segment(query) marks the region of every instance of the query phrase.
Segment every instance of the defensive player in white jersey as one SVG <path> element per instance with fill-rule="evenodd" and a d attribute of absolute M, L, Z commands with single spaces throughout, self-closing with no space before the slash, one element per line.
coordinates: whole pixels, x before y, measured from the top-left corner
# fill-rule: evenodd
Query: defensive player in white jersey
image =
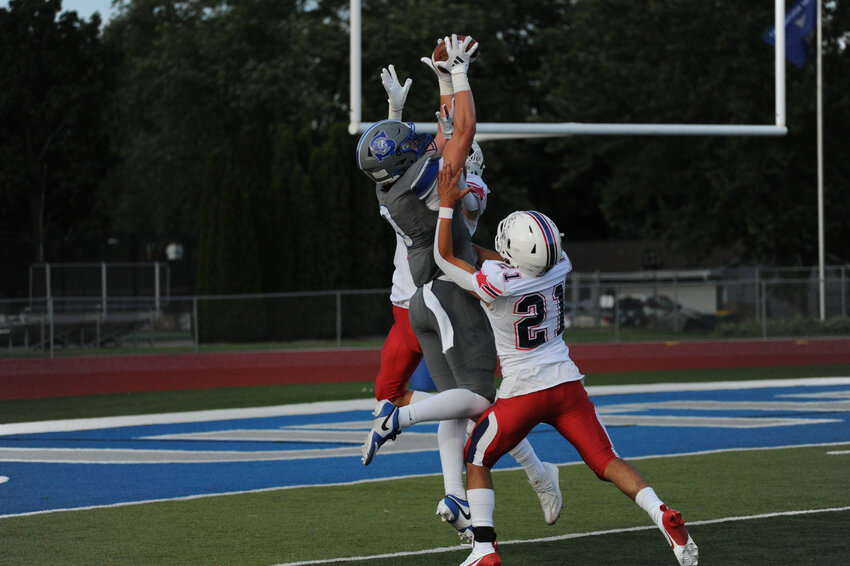
<path fill-rule="evenodd" d="M 376 396 L 379 401 L 387 400 L 400 407 L 423 400 L 431 396 L 427 393 L 407 390 L 407 385 L 422 356 L 422 351 L 410 325 L 408 315 L 410 301 L 416 290 L 408 263 L 408 249 L 403 237 L 397 233 L 391 296 L 395 322 L 386 339 L 381 354 L 381 368 L 376 380 Z M 463 541 L 472 542 L 471 526 L 463 483 L 463 447 L 466 436 L 458 437 L 459 422 L 442 421 L 438 430 L 438 438 L 444 472 L 445 495 L 438 504 L 437 515 L 454 527 Z M 531 484 L 538 496 L 547 524 L 554 524 L 560 515 L 562 499 L 558 483 L 558 468 L 552 464 L 541 462 L 528 441 L 523 439 L 510 453 L 524 469 Z M 470 186 L 474 189 L 463 199 L 462 212 L 470 236 L 475 232 L 478 222 L 486 207 L 489 190 L 480 175 L 484 168 L 483 154 L 478 144 L 473 142 L 464 166 L 470 173 Z M 394 67 L 390 65 L 381 72 L 382 83 L 388 95 L 388 120 L 400 120 L 412 81 L 408 78 L 403 86 L 399 81 Z M 444 104 L 442 111 L 437 112 L 442 137 L 447 141 L 453 134 L 453 102 L 451 112 Z"/>
<path fill-rule="evenodd" d="M 562 250 L 559 230 L 548 217 L 536 211 L 519 211 L 511 214 L 498 225 L 495 247 L 503 259 L 484 261 L 480 269 L 454 256 L 451 229 L 455 205 L 464 193 L 458 186 L 460 172 L 444 166 L 438 176 L 441 203 L 434 249 L 435 259 L 444 273 L 482 302 L 493 328 L 503 376 L 498 399 L 479 419 L 466 447 L 467 492 L 472 518 L 474 538 L 472 553 L 460 566 L 496 566 L 501 564 L 495 545 L 496 536 L 493 519 L 495 499 L 490 470 L 499 458 L 540 423 L 550 424 L 571 444 L 600 479 L 611 482 L 644 509 L 665 536 L 680 566 L 698 565 L 698 548 L 689 534 L 680 513 L 662 502 L 637 469 L 617 456 L 610 439 L 583 387 L 583 376 L 570 358 L 569 349 L 562 337 L 564 326 L 564 289 L 566 276 L 572 268 L 569 258 Z"/>

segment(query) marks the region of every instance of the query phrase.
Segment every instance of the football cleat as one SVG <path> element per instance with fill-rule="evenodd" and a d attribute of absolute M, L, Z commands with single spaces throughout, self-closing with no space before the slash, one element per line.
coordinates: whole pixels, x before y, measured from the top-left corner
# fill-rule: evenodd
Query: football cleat
<path fill-rule="evenodd" d="M 698 565 L 698 548 L 686 529 L 685 524 L 680 512 L 662 505 L 660 508 L 663 513 L 662 520 L 663 528 L 663 532 L 674 553 L 680 566 L 694 566 Z"/>
<path fill-rule="evenodd" d="M 471 553 L 467 558 L 460 566 L 501 566 L 501 561 L 494 543 L 493 544 L 479 543 L 473 543 L 473 548 Z"/>
<path fill-rule="evenodd" d="M 451 495 L 446 495 L 438 504 L 436 514 L 440 517 L 443 522 L 447 522 L 455 528 L 462 543 L 470 544 L 473 540 L 473 534 L 471 516 L 468 502 L 464 500 Z"/>
<path fill-rule="evenodd" d="M 541 480 L 530 482 L 532 486 L 537 493 L 544 515 L 545 522 L 549 525 L 553 525 L 559 517 L 561 512 L 563 501 L 559 485 L 559 471 L 558 467 L 551 463 L 546 462 L 542 464 L 546 472 L 546 478 Z"/>
<path fill-rule="evenodd" d="M 373 424 L 361 448 L 362 456 L 361 460 L 364 465 L 369 465 L 380 447 L 388 440 L 394 440 L 401 431 L 399 424 L 398 408 L 388 400 L 384 400 L 379 402 L 373 412 L 374 417 Z"/>

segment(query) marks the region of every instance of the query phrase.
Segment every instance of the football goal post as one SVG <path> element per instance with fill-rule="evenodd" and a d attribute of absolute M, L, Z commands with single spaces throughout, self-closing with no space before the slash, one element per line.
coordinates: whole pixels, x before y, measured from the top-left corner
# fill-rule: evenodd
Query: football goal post
<path fill-rule="evenodd" d="M 478 123 L 476 139 L 480 141 L 499 139 L 570 136 L 575 135 L 668 135 L 691 136 L 782 136 L 787 134 L 785 100 L 785 0 L 775 0 L 775 55 L 774 59 L 775 71 L 775 124 L 753 125 L 711 124 L 638 124 L 616 123 L 580 123 L 572 122 L 550 123 Z M 362 83 L 361 0 L 350 0 L 350 115 L 349 132 L 354 135 L 364 132 L 375 120 L 362 120 Z M 433 121 L 424 123 L 415 122 L 416 131 L 436 133 L 437 123 Z"/>

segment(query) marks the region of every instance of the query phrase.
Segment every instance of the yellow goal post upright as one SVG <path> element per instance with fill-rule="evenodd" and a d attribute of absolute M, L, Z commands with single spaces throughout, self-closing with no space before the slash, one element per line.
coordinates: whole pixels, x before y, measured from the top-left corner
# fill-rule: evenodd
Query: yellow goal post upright
<path fill-rule="evenodd" d="M 691 136 L 782 136 L 787 134 L 785 98 L 785 0 L 775 0 L 775 125 L 685 124 L 572 123 L 476 123 L 476 140 L 481 141 L 487 140 L 582 135 L 668 135 Z M 361 116 L 362 106 L 362 83 L 361 0 L 350 0 L 350 114 L 349 131 L 353 136 L 362 133 L 375 121 L 363 121 Z M 415 122 L 416 131 L 436 133 L 437 127 L 436 120 L 427 123 Z"/>

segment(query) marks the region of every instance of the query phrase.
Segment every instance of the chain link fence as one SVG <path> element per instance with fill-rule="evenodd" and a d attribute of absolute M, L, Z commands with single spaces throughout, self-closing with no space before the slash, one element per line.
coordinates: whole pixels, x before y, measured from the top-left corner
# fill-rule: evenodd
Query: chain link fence
<path fill-rule="evenodd" d="M 151 280 L 148 296 L 110 296 L 106 285 L 96 286 L 89 296 L 55 296 L 55 289 L 26 299 L 0 300 L 0 351 L 43 351 L 54 355 L 56 351 L 122 348 L 169 348 L 198 351 L 204 344 L 311 343 L 340 347 L 352 340 L 383 339 L 393 322 L 388 289 L 344 290 L 246 295 L 198 296 L 170 296 Z M 644 329 L 682 335 L 734 336 L 737 331 L 764 338 L 779 336 L 793 321 L 811 321 L 813 333 L 819 324 L 848 335 L 849 266 L 828 267 L 821 292 L 819 277 L 810 269 L 750 268 L 724 272 L 724 278 L 707 271 L 677 271 L 630 274 L 571 274 L 566 281 L 564 306 L 568 341 L 571 333 L 586 328 L 608 333 L 606 339 L 621 340 L 621 332 Z M 825 302 L 826 323 L 818 322 L 821 296 Z M 153 270 L 160 279 L 164 272 Z"/>

